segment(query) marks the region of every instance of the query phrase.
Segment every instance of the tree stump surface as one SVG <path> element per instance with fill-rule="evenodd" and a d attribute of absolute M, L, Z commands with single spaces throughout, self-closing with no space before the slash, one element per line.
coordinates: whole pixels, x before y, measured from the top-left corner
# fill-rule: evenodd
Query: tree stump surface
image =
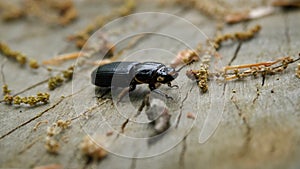
<path fill-rule="evenodd" d="M 163 134 L 153 137 L 153 126 L 149 125 L 144 111 L 135 119 L 141 123 L 135 122 L 133 118 L 145 95 L 149 91 L 147 85 L 140 85 L 131 95 L 130 100 L 126 98 L 116 106 L 110 99 L 110 94 L 99 100 L 95 96 L 95 88 L 90 82 L 90 75 L 95 66 L 89 65 L 75 70 L 74 79 L 50 92 L 45 83 L 23 93 L 19 96 L 35 95 L 38 91 L 49 92 L 51 96 L 48 104 L 31 107 L 0 104 L 0 168 L 31 168 L 42 165 L 59 164 L 67 168 L 109 168 L 113 169 L 124 168 L 132 169 L 155 168 L 191 168 L 230 169 L 234 168 L 247 169 L 282 169 L 296 169 L 300 167 L 300 97 L 300 80 L 294 75 L 297 63 L 291 64 L 284 72 L 265 78 L 263 86 L 261 77 L 251 77 L 218 85 L 213 80 L 209 82 L 209 92 L 203 94 L 194 82 L 185 76 L 185 71 L 191 68 L 199 68 L 199 63 L 195 63 L 180 72 L 179 77 L 172 83 L 178 85 L 179 89 L 171 89 L 164 85 L 160 89 L 175 99 L 165 101 L 171 115 L 170 123 L 171 127 Z M 138 17 L 134 20 L 122 21 L 106 31 L 114 37 L 118 38 L 123 34 L 135 33 L 140 29 L 155 32 L 145 36 L 137 43 L 124 51 L 118 60 L 153 61 L 169 64 L 179 51 L 188 48 L 195 48 L 199 42 L 205 43 L 205 36 L 186 23 L 191 22 L 208 37 L 213 37 L 216 33 L 216 21 L 192 9 L 175 6 L 163 6 L 140 1 L 135 12 L 163 12 L 171 15 L 145 14 L 149 18 Z M 233 65 L 271 61 L 284 56 L 297 57 L 300 51 L 299 10 L 283 10 L 275 14 L 247 22 L 224 26 L 223 33 L 245 30 L 257 24 L 261 25 L 262 29 L 253 39 L 239 43 L 225 43 L 219 52 L 222 56 L 222 65 Z M 40 61 L 49 59 L 56 55 L 77 51 L 73 44 L 65 40 L 68 35 L 75 33 L 89 23 L 91 19 L 98 15 L 108 13 L 116 2 L 107 3 L 94 1 L 88 2 L 80 1 L 76 3 L 81 17 L 74 23 L 65 27 L 57 27 L 32 20 L 24 20 L 8 23 L 0 22 L 0 40 L 8 43 L 10 47 Z M 29 86 L 49 78 L 49 74 L 43 67 L 36 70 L 21 66 L 2 55 L 0 61 L 4 65 L 3 72 L 6 82 L 14 94 Z M 72 121 L 70 127 L 57 136 L 60 144 L 60 149 L 57 155 L 47 152 L 44 146 L 48 127 L 59 119 L 68 120 L 88 110 L 88 118 L 80 117 Z M 104 147 L 108 147 L 108 156 L 99 161 L 89 162 L 78 147 L 86 135 L 105 137 Z M 222 113 L 220 124 L 205 143 L 199 143 L 199 134 L 209 113 Z M 119 42 L 116 50 L 126 47 L 134 37 L 128 37 Z M 56 68 L 64 69 L 75 62 L 68 61 Z M 197 115 L 195 120 L 187 117 L 187 112 Z M 43 123 L 34 131 L 36 123 L 47 120 L 47 124 Z M 106 136 L 111 130 L 113 135 Z M 172 15 L 187 19 L 182 20 Z M 1 79 L 0 86 L 5 83 Z"/>

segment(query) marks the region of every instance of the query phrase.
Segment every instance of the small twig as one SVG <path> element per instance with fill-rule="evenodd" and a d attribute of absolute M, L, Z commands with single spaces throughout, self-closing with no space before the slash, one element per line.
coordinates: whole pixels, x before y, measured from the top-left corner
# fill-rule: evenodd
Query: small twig
<path fill-rule="evenodd" d="M 46 65 L 56 65 L 61 64 L 61 62 L 69 60 L 76 59 L 84 55 L 80 52 L 74 52 L 72 53 L 64 54 L 56 56 L 51 59 L 43 61 L 43 64 Z"/>
<path fill-rule="evenodd" d="M 230 81 L 228 80 L 240 79 L 252 75 L 256 77 L 259 74 L 261 74 L 264 79 L 266 75 L 272 75 L 282 71 L 286 69 L 288 65 L 295 62 L 300 60 L 300 57 L 296 59 L 292 59 L 291 57 L 282 57 L 284 58 L 280 58 L 274 61 L 268 62 L 263 62 L 252 64 L 239 65 L 231 66 L 226 66 L 224 69 L 224 74 L 225 80 Z M 279 65 L 274 67 L 270 67 L 273 65 L 280 62 L 281 60 L 282 64 Z M 239 69 L 243 69 L 245 68 L 250 68 L 241 72 L 240 73 Z M 227 70 L 233 70 L 233 73 L 227 73 Z"/>
<path fill-rule="evenodd" d="M 48 124 L 48 120 L 45 120 L 37 122 L 33 129 L 33 131 L 36 131 L 41 124 Z"/>
<path fill-rule="evenodd" d="M 227 71 L 228 70 L 232 70 L 236 69 L 249 68 L 263 66 L 268 67 L 273 65 L 290 57 L 282 57 L 284 58 L 280 58 L 274 61 L 267 62 L 263 62 L 251 64 L 238 65 L 230 66 L 225 66 L 224 71 L 225 75 Z"/>

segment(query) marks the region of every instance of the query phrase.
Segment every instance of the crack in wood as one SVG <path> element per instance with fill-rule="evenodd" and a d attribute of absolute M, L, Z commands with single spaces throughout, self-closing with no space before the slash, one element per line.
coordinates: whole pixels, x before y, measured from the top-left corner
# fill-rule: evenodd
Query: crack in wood
<path fill-rule="evenodd" d="M 130 169 L 136 169 L 136 164 L 137 158 L 132 158 L 131 165 L 130 164 Z"/>
<path fill-rule="evenodd" d="M 242 41 L 241 40 L 238 44 L 237 48 L 236 48 L 233 56 L 230 61 L 229 60 L 228 66 L 232 66 L 231 65 L 235 60 L 236 59 L 238 54 L 240 50 L 242 45 Z"/>
<path fill-rule="evenodd" d="M 19 151 L 18 155 L 21 155 L 28 150 L 36 143 L 42 139 L 44 137 L 38 137 L 38 138 L 34 140 L 26 146 L 20 151 Z"/>
<path fill-rule="evenodd" d="M 19 92 L 18 92 L 11 96 L 13 96 L 14 97 L 23 93 L 30 90 L 43 84 L 48 82 L 48 79 L 41 81 L 28 87 L 24 89 Z M 0 100 L 0 103 L 4 102 L 4 100 Z"/>
<path fill-rule="evenodd" d="M 28 120 L 17 126 L 0 137 L 0 140 L 11 134 L 17 130 L 25 126 L 35 120 L 39 118 L 49 111 L 53 109 L 57 106 L 65 99 L 73 96 L 77 94 L 83 90 L 81 90 L 77 92 L 67 96 L 63 97 L 62 97 L 54 104 L 41 112 L 32 118 Z"/>
<path fill-rule="evenodd" d="M 238 110 L 238 114 L 239 116 L 242 120 L 246 130 L 245 135 L 245 140 L 243 146 L 243 147 L 240 152 L 240 157 L 243 157 L 249 152 L 250 144 L 252 140 L 252 129 L 248 121 L 248 120 L 242 110 L 237 103 L 237 100 L 235 96 L 233 96 L 232 95 L 231 100 L 234 104 L 237 110 Z"/>
<path fill-rule="evenodd" d="M 181 100 L 180 111 L 178 117 L 176 121 L 175 129 L 176 128 L 177 130 L 180 121 L 181 119 L 182 113 L 182 109 L 185 101 L 187 100 L 189 93 L 191 93 L 192 90 L 194 86 L 193 84 L 190 89 L 186 94 L 182 101 Z"/>
<path fill-rule="evenodd" d="M 14 132 L 18 129 L 23 127 L 35 120 L 39 118 L 44 114 L 54 108 L 61 103 L 64 99 L 65 98 L 61 98 L 60 100 L 50 107 L 41 112 L 37 115 L 30 119 L 17 126 L 5 134 L 0 137 L 0 140 L 4 138 Z"/>
<path fill-rule="evenodd" d="M 179 161 L 179 165 L 181 169 L 185 168 L 184 165 L 185 160 L 184 159 L 187 148 L 187 144 L 186 140 L 188 135 L 187 135 L 183 138 L 182 143 L 182 149 L 180 153 Z"/>
<path fill-rule="evenodd" d="M 262 86 L 264 86 L 266 80 L 266 76 L 263 72 L 262 77 L 261 87 Z"/>
<path fill-rule="evenodd" d="M 45 80 L 39 82 L 28 87 L 24 89 L 19 92 L 16 93 L 12 96 L 16 96 L 30 90 L 43 84 L 48 82 L 49 79 L 45 79 Z"/>

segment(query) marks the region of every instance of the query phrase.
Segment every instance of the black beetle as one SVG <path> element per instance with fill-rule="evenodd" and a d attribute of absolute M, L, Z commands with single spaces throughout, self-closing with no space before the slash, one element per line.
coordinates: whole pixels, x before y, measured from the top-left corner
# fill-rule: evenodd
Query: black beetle
<path fill-rule="evenodd" d="M 169 96 L 165 94 L 158 90 L 154 90 L 161 84 L 166 84 L 170 87 L 179 87 L 176 85 L 171 86 L 171 82 L 178 76 L 178 72 L 174 68 L 168 67 L 161 63 L 155 62 L 146 62 L 142 63 L 136 62 L 112 62 L 114 63 L 107 64 L 100 66 L 93 71 L 91 75 L 92 81 L 93 84 L 100 87 L 129 87 L 128 92 L 133 91 L 136 87 L 136 85 L 141 84 L 148 84 L 151 91 L 164 95 L 169 98 Z"/>

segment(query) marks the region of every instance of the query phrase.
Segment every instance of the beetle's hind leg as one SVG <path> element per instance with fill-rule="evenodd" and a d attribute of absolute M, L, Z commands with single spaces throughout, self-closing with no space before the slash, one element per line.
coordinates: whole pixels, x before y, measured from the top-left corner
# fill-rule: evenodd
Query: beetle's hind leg
<path fill-rule="evenodd" d="M 167 83 L 167 84 L 170 88 L 174 88 L 178 89 L 180 87 L 177 85 L 172 85 L 171 82 Z"/>
<path fill-rule="evenodd" d="M 117 104 L 122 100 L 125 95 L 129 93 L 130 89 L 130 87 L 127 87 L 123 89 L 120 93 L 117 98 Z"/>
<path fill-rule="evenodd" d="M 117 104 L 122 100 L 125 95 L 134 90 L 135 90 L 136 86 L 134 85 L 130 85 L 130 86 L 123 89 L 120 93 L 117 98 Z"/>
<path fill-rule="evenodd" d="M 149 110 L 150 104 L 150 91 L 144 98 L 141 105 L 140 106 L 137 112 L 134 116 L 135 118 L 139 116 L 144 108 L 145 106 L 147 111 L 148 108 Z"/>

